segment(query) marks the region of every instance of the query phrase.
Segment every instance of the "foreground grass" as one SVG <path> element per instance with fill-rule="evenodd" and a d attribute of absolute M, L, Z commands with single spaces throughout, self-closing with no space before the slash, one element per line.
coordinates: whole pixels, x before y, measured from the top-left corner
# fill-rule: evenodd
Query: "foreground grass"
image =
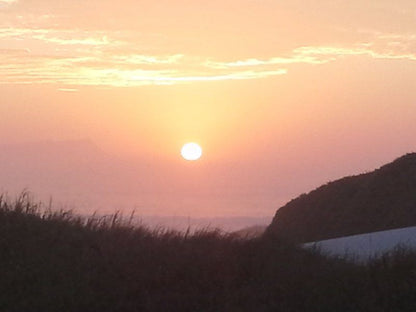
<path fill-rule="evenodd" d="M 53 212 L 32 201 L 25 194 L 12 203 L 0 197 L 0 311 L 204 311 L 413 311 L 416 304 L 416 254 L 403 250 L 364 265 L 356 265 L 340 259 L 328 259 L 315 252 L 300 249 L 293 245 L 267 237 L 245 240 L 215 231 L 202 231 L 191 234 L 160 230 L 153 231 L 124 222 L 116 215 L 110 218 L 81 218 L 66 212 Z"/>

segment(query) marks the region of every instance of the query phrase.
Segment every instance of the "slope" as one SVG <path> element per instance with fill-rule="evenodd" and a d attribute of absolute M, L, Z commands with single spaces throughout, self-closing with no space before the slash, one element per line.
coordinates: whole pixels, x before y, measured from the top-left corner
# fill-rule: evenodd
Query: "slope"
<path fill-rule="evenodd" d="M 288 203 L 277 211 L 266 233 L 296 242 L 305 242 L 370 232 L 416 225 L 416 153 L 409 153 L 372 172 L 348 177 L 326 184 L 307 194 L 303 194 Z"/>

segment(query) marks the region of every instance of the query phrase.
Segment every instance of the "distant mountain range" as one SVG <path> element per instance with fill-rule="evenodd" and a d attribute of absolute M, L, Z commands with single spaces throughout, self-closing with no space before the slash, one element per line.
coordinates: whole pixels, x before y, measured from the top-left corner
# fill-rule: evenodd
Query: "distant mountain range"
<path fill-rule="evenodd" d="M 416 225 L 416 153 L 409 153 L 374 171 L 354 176 L 346 177 L 322 186 L 307 194 L 303 194 L 289 202 L 284 206 L 278 209 L 273 220 L 266 233 L 278 237 L 295 242 L 308 242 L 351 235 L 412 226 Z"/>

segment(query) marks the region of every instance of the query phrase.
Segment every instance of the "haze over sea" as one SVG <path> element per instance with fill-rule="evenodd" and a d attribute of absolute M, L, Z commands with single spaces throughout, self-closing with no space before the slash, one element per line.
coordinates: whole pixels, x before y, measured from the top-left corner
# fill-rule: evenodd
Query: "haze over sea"
<path fill-rule="evenodd" d="M 414 85 L 416 78 L 416 4 L 414 0 L 383 1 L 268 1 L 237 0 L 217 1 L 123 1 L 92 0 L 81 4 L 68 0 L 0 0 L 0 189 L 13 195 L 26 188 L 42 201 L 49 199 L 85 214 L 94 212 L 109 213 L 120 210 L 128 214 L 133 209 L 147 216 L 222 217 L 269 217 L 287 201 L 324 183 L 341 177 L 374 169 L 404 154 L 415 150 L 416 112 Z M 193 141 L 203 148 L 202 158 L 188 162 L 181 157 L 181 146 Z"/>

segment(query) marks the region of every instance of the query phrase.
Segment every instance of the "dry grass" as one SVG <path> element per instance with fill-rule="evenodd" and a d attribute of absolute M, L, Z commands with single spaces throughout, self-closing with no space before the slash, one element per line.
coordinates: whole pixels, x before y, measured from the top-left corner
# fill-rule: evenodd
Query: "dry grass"
<path fill-rule="evenodd" d="M 416 256 L 411 252 L 402 250 L 364 266 L 355 265 L 339 259 L 328 259 L 315 252 L 306 251 L 290 244 L 265 237 L 245 240 L 216 231 L 201 231 L 194 233 L 180 233 L 162 229 L 150 230 L 143 226 L 137 227 L 119 214 L 108 217 L 97 217 L 83 218 L 66 211 L 56 211 L 49 205 L 33 202 L 26 192 L 13 201 L 0 196 L 0 311 L 195 311 L 413 311 L 416 301 Z"/>

